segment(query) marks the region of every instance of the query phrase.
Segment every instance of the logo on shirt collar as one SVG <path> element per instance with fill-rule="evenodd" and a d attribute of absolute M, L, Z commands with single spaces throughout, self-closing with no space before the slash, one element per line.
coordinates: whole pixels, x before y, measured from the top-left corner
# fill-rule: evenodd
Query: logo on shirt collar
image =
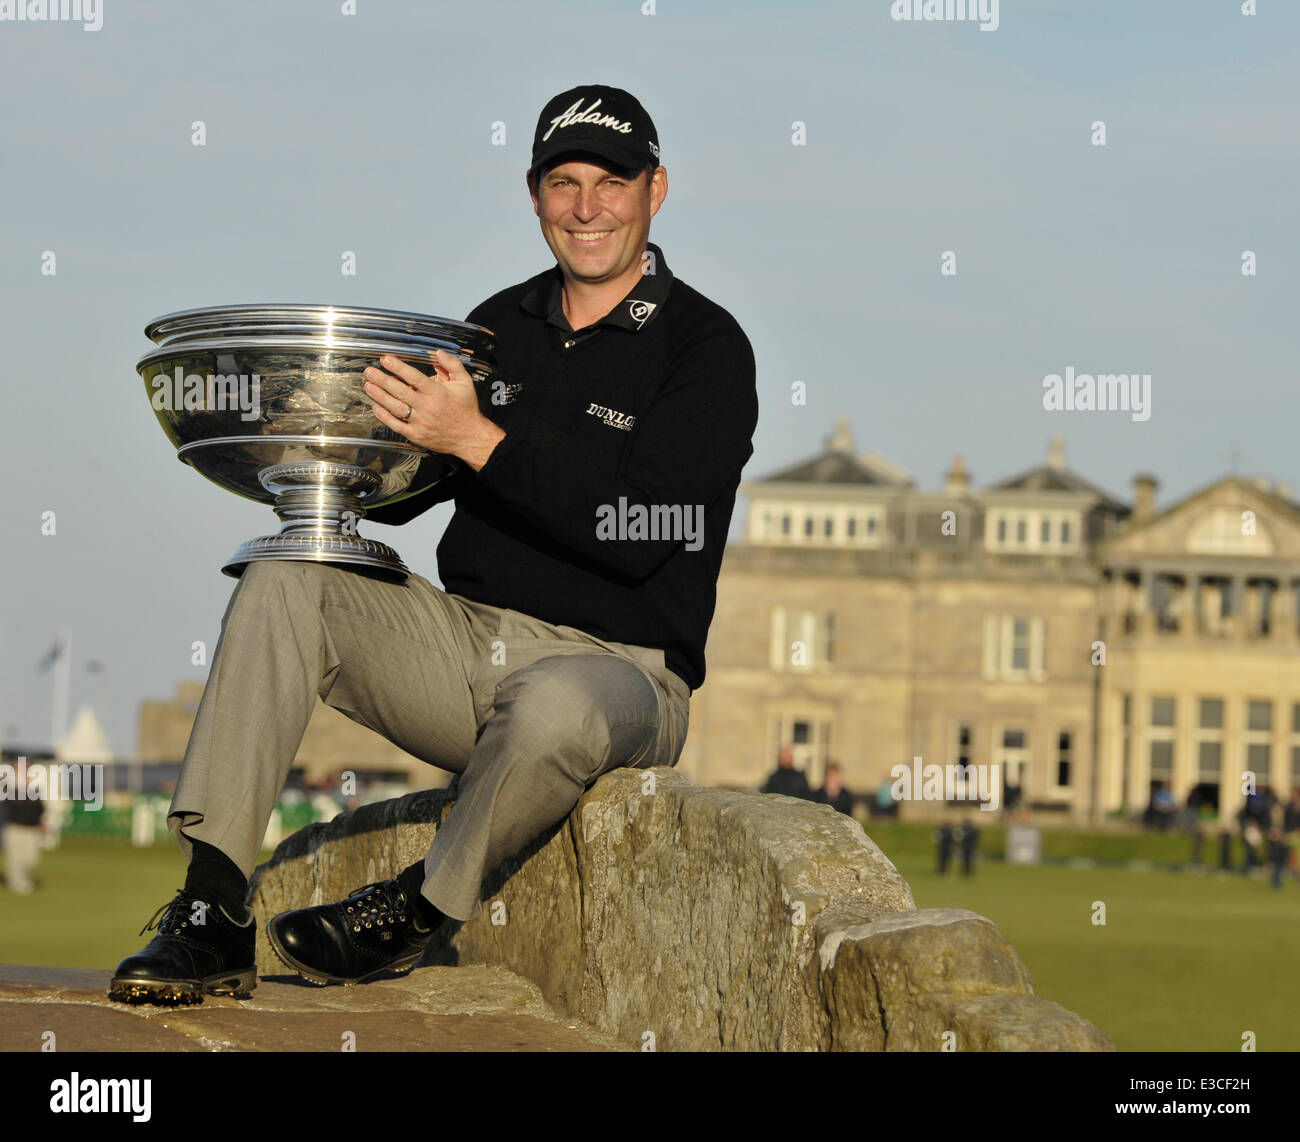
<path fill-rule="evenodd" d="M 637 323 L 638 330 L 643 326 L 657 307 L 656 303 L 639 300 L 632 300 L 628 302 L 630 318 Z"/>

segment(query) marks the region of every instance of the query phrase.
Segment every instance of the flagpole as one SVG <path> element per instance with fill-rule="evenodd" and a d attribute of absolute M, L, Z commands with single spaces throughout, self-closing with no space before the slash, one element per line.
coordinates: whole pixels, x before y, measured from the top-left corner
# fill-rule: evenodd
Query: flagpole
<path fill-rule="evenodd" d="M 55 752 L 56 744 L 66 731 L 71 681 L 71 627 L 61 627 L 58 636 L 58 657 L 54 664 L 51 753 Z"/>

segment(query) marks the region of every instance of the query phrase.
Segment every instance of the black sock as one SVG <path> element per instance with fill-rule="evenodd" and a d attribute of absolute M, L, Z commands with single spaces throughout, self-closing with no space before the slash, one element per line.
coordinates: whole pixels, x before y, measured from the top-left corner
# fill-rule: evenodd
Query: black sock
<path fill-rule="evenodd" d="M 425 878 L 424 863 L 421 859 L 402 871 L 395 879 L 406 894 L 411 904 L 411 908 L 421 925 L 425 927 L 434 927 L 444 919 L 444 914 L 429 901 L 421 895 L 420 889 Z"/>
<path fill-rule="evenodd" d="M 186 877 L 185 888 L 214 897 L 235 920 L 245 920 L 247 913 L 244 903 L 249 887 L 246 877 L 235 863 L 220 849 L 196 839 L 191 839 L 193 851 Z"/>

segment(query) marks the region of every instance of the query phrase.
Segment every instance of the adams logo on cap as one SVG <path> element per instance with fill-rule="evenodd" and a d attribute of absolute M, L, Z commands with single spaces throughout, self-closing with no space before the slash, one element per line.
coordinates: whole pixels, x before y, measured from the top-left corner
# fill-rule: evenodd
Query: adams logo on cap
<path fill-rule="evenodd" d="M 631 134 L 633 129 L 630 121 L 621 121 L 614 116 L 600 113 L 598 109 L 603 101 L 596 98 L 586 110 L 580 110 L 583 101 L 579 99 L 563 112 L 552 119 L 550 129 L 541 137 L 541 141 L 549 140 L 552 134 L 557 128 L 583 124 L 606 127 L 622 134 Z"/>
<path fill-rule="evenodd" d="M 645 168 L 651 159 L 659 159 L 658 137 L 652 121 L 636 98 L 622 89 L 600 85 L 585 85 L 562 92 L 547 102 L 538 117 L 534 134 L 530 174 L 562 156 L 595 156 L 618 169 L 633 172 Z"/>

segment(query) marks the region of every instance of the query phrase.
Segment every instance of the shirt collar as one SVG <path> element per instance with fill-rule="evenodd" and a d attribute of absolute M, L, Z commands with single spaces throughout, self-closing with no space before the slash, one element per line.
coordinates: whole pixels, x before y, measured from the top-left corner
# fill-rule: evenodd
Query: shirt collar
<path fill-rule="evenodd" d="M 641 331 L 657 317 L 668 295 L 673 276 L 658 246 L 647 242 L 647 252 L 643 259 L 643 273 L 636 284 L 618 305 L 590 328 L 612 327 L 624 329 L 634 333 Z M 545 318 L 547 323 L 568 332 L 573 332 L 563 311 L 561 286 L 562 275 L 558 265 L 542 277 L 541 281 L 521 299 L 521 307 L 532 315 Z"/>

